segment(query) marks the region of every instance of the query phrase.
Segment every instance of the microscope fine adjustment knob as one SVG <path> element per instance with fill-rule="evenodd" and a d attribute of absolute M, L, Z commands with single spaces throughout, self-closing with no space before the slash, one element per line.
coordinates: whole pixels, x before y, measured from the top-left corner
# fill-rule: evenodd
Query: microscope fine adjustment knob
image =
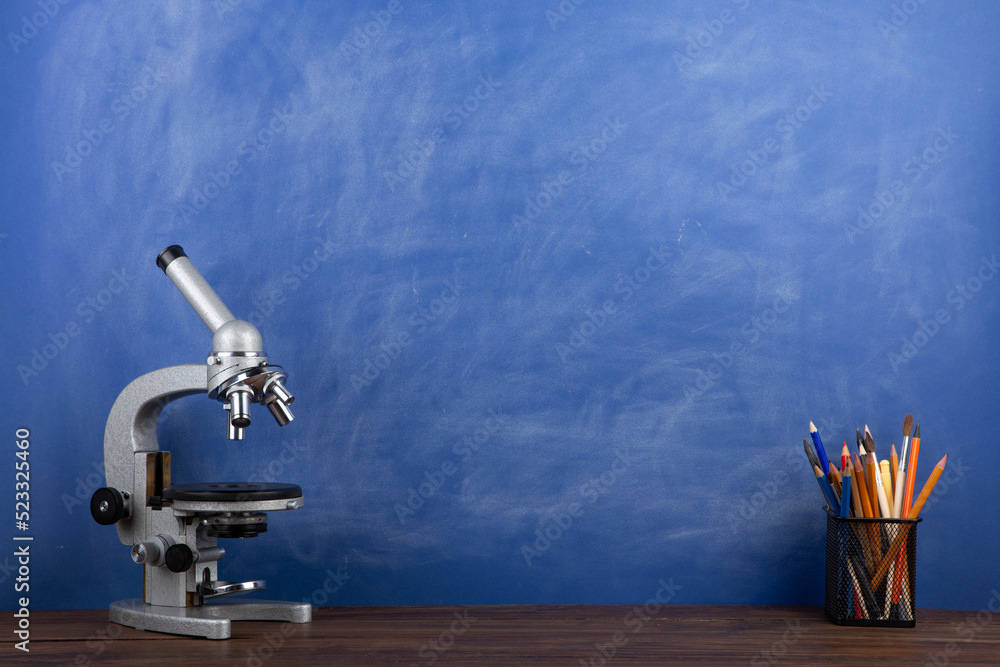
<path fill-rule="evenodd" d="M 126 501 L 128 497 L 128 493 L 122 494 L 116 489 L 109 487 L 102 487 L 93 494 L 90 505 L 91 514 L 96 522 L 102 525 L 113 525 L 126 515 Z"/>
<path fill-rule="evenodd" d="M 179 573 L 184 572 L 191 568 L 194 563 L 194 556 L 190 547 L 185 544 L 174 544 L 167 549 L 165 555 L 165 563 L 167 568 L 174 573 Z"/>

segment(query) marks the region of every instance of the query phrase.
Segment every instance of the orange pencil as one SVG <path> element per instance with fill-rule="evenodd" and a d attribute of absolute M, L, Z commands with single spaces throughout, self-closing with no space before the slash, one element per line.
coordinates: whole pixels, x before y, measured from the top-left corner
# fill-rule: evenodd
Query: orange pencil
<path fill-rule="evenodd" d="M 918 518 L 920 511 L 931 493 L 934 487 L 944 470 L 947 458 L 947 453 L 936 465 L 913 505 L 906 519 L 914 519 Z M 919 425 L 916 430 L 919 434 Z M 915 439 L 920 436 L 915 436 Z"/>
<path fill-rule="evenodd" d="M 863 444 L 859 446 L 859 456 L 865 459 L 863 474 L 865 478 L 865 483 L 869 496 L 869 505 L 872 509 L 872 518 L 879 518 L 880 515 L 876 485 L 874 455 L 867 453 Z"/>
<path fill-rule="evenodd" d="M 853 479 L 857 484 L 863 511 L 864 518 L 874 518 L 872 512 L 869 495 L 865 478 L 865 472 L 858 457 L 854 455 L 853 459 L 856 474 Z"/>
<path fill-rule="evenodd" d="M 859 479 L 859 477 L 853 475 L 853 464 L 848 462 L 847 469 L 848 471 L 852 471 L 852 482 L 850 490 L 851 494 L 851 501 L 854 512 L 854 516 L 857 518 L 861 518 L 865 516 L 859 491 L 858 484 L 853 483 L 853 480 Z"/>
<path fill-rule="evenodd" d="M 911 443 L 909 455 L 909 459 L 906 470 L 906 478 L 901 515 L 908 517 L 912 506 L 912 501 L 919 454 L 920 440 L 920 425 L 917 423 Z"/>

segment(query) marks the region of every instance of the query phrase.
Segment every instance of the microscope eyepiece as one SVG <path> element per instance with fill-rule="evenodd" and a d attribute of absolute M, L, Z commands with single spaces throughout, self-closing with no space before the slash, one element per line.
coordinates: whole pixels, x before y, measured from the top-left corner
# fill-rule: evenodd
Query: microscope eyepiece
<path fill-rule="evenodd" d="M 174 260 L 180 257 L 185 257 L 187 256 L 183 249 L 180 245 L 171 245 L 161 252 L 156 259 L 157 266 L 165 272 L 168 265 Z"/>

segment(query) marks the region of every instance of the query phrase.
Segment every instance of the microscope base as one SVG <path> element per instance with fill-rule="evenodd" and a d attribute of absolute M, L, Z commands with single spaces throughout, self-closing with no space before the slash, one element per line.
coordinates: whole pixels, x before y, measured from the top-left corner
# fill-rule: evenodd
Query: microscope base
<path fill-rule="evenodd" d="M 221 602 L 197 606 L 181 607 L 171 607 L 146 604 L 141 598 L 117 601 L 111 604 L 109 616 L 111 622 L 141 630 L 148 630 L 173 634 L 204 637 L 211 639 L 228 639 L 231 634 L 231 621 L 284 621 L 294 623 L 310 623 L 312 607 L 308 604 L 283 601 L 258 601 L 235 603 Z"/>

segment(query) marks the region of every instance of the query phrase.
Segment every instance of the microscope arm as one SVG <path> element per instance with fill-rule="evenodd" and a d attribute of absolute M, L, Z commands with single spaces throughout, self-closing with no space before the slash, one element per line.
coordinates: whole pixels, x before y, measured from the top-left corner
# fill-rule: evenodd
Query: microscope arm
<path fill-rule="evenodd" d="M 113 406 L 106 425 L 104 444 L 106 484 L 123 495 L 128 494 L 124 502 L 132 507 L 128 515 L 117 521 L 116 525 L 121 542 L 129 546 L 141 541 L 143 535 L 142 510 L 146 502 L 144 486 L 136 478 L 135 454 L 142 452 L 158 452 L 157 423 L 163 407 L 173 401 L 190 395 L 205 394 L 207 390 L 206 369 L 205 364 L 185 364 L 160 369 L 141 376 L 131 382 L 119 395 Z"/>

